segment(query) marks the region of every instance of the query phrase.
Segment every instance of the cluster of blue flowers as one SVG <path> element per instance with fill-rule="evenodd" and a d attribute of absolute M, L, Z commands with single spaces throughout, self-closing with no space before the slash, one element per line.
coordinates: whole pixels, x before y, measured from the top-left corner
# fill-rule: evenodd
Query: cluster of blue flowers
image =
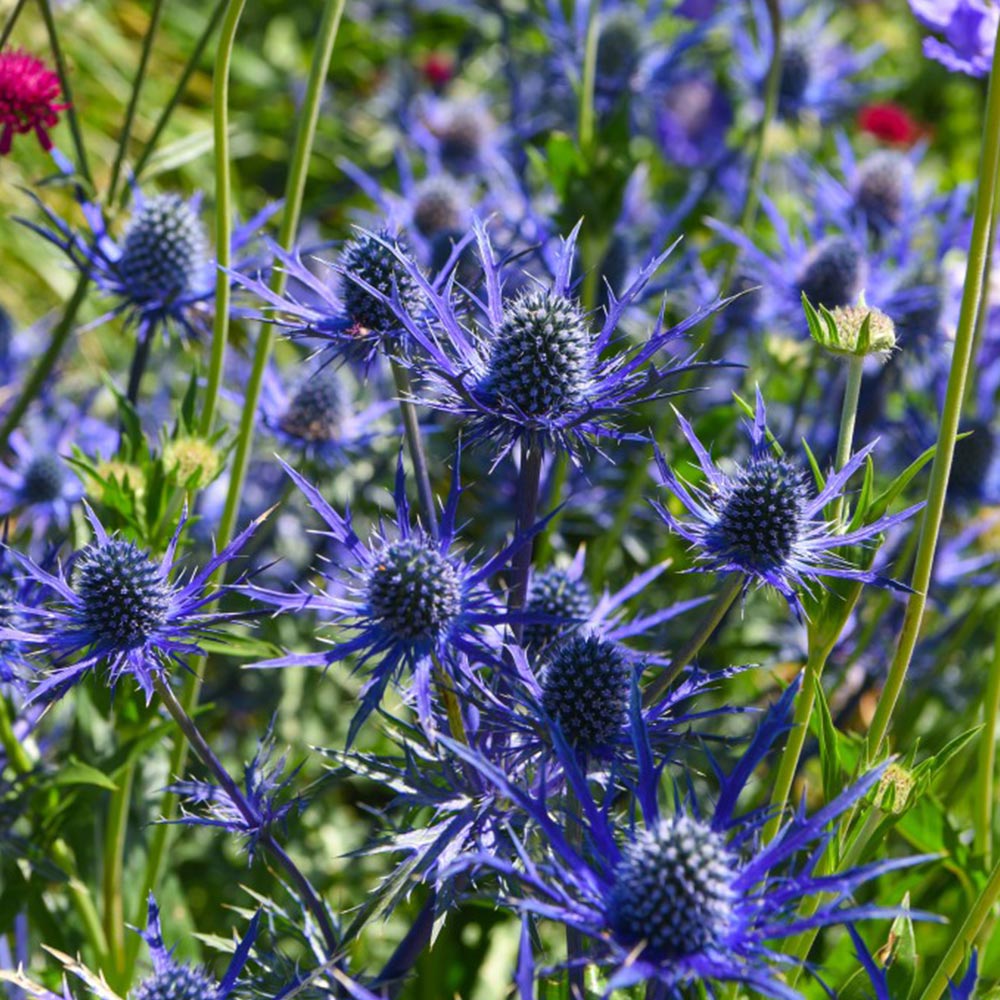
<path fill-rule="evenodd" d="M 758 995 L 793 1000 L 812 990 L 898 1000 L 914 928 L 938 921 L 939 844 L 923 834 L 936 766 L 966 746 L 957 724 L 931 720 L 931 748 L 864 741 L 901 622 L 952 352 L 970 218 L 970 190 L 937 183 L 927 143 L 880 144 L 850 123 L 881 86 L 878 45 L 856 46 L 838 4 L 554 1 L 524 6 L 415 4 L 405 17 L 482 22 L 460 65 L 383 82 L 369 109 L 395 155 L 339 164 L 356 213 L 332 235 L 281 241 L 265 231 L 284 206 L 272 201 L 242 226 L 223 219 L 229 247 L 216 258 L 200 201 L 137 179 L 122 218 L 55 143 L 56 174 L 25 203 L 25 237 L 56 251 L 99 305 L 81 332 L 97 331 L 112 369 L 100 386 L 88 355 L 56 365 L 75 312 L 39 352 L 36 331 L 2 331 L 0 603 L 0 849 L 17 861 L 0 868 L 0 977 L 18 997 L 73 1000 L 40 970 L 38 949 L 73 904 L 72 931 L 52 954 L 91 994 L 110 1000 L 405 996 L 442 928 L 485 903 L 518 928 L 510 983 L 523 1000 L 538 996 L 675 998 Z M 944 611 L 917 650 L 910 679 L 924 713 L 944 702 L 973 717 L 977 699 L 942 674 L 994 604 L 996 437 L 1000 312 L 983 310 L 951 488 L 959 529 L 942 534 L 933 585 Z M 225 885 L 243 928 L 221 977 L 165 948 L 157 897 L 184 900 L 167 846 L 176 827 L 231 835 L 252 868 L 250 889 Z M 973 77 L 989 74 L 1000 8 L 984 0 L 909 0 L 929 57 Z M 111 799 L 100 860 L 70 849 L 58 789 L 78 785 Z M 351 845 L 366 895 L 349 899 L 318 830 L 359 803 Z M 309 720 L 310 760 L 282 752 L 290 703 Z M 124 925 L 142 926 L 153 969 L 144 974 Z M 404 929 L 387 945 L 364 945 L 380 917 Z M 974 952 L 953 996 L 969 1000 L 979 972 Z M 0 110 L 28 100 L 0 73 Z M 100 913 L 84 882 L 90 861 L 103 878 Z M 954 831 L 950 870 L 971 862 L 968 843 Z M 240 775 L 229 765 L 247 735 L 257 747 Z"/>

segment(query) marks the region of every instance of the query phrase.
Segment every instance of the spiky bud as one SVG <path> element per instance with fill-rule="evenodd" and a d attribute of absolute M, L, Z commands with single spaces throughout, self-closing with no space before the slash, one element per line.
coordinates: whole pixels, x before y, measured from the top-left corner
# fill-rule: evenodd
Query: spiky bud
<path fill-rule="evenodd" d="M 24 471 L 20 493 L 23 502 L 30 505 L 52 502 L 60 497 L 66 480 L 66 469 L 62 460 L 57 455 L 49 453 L 40 453 L 31 459 Z"/>
<path fill-rule="evenodd" d="M 172 964 L 170 968 L 164 969 L 144 979 L 131 995 L 131 1000 L 210 1000 L 219 993 L 219 986 L 210 975 L 202 969 L 186 965 Z"/>
<path fill-rule="evenodd" d="M 328 442 L 338 437 L 347 414 L 347 406 L 342 379 L 331 366 L 326 366 L 301 383 L 295 390 L 287 407 L 279 419 L 279 427 L 285 433 L 306 443 Z"/>
<path fill-rule="evenodd" d="M 734 859 L 721 835 L 699 820 L 686 816 L 673 816 L 663 819 L 655 829 L 640 832 L 625 848 L 616 872 L 606 907 L 608 921 L 617 939 L 630 946 L 644 942 L 649 959 L 667 961 L 688 957 L 721 946 L 732 920 L 734 896 L 731 886 L 734 878 Z"/>
<path fill-rule="evenodd" d="M 425 238 L 430 239 L 444 231 L 455 231 L 460 227 L 462 220 L 462 203 L 457 191 L 455 182 L 439 176 L 430 178 L 422 183 L 417 191 L 413 208 L 413 223 L 416 228 Z"/>
<path fill-rule="evenodd" d="M 371 616 L 397 639 L 416 642 L 435 640 L 443 634 L 462 611 L 461 583 L 455 567 L 427 538 L 412 537 L 389 543 L 369 572 L 367 583 L 367 599 Z"/>
<path fill-rule="evenodd" d="M 585 318 L 577 303 L 567 298 L 544 291 L 530 291 L 518 297 L 505 311 L 502 324 L 492 345 L 487 365 L 486 388 L 501 401 L 507 403 L 526 416 L 532 417 L 556 415 L 580 404 L 590 384 L 591 368 L 591 338 Z"/>
<path fill-rule="evenodd" d="M 402 306 L 410 311 L 418 311 L 422 300 L 421 293 L 412 278 L 399 262 L 388 247 L 394 246 L 402 250 L 406 249 L 390 232 L 383 230 L 376 237 L 363 233 L 345 245 L 338 264 L 345 274 L 341 289 L 344 309 L 352 324 L 361 330 L 384 334 L 397 329 L 400 324 L 393 311 L 364 288 L 352 281 L 349 276 L 355 276 L 391 300 L 396 293 Z"/>
<path fill-rule="evenodd" d="M 200 437 L 191 435 L 182 435 L 167 442 L 164 448 L 163 458 L 166 469 L 174 474 L 178 482 L 187 483 L 193 480 L 203 485 L 215 478 L 221 468 L 222 460 L 218 451 L 211 443 Z"/>
<path fill-rule="evenodd" d="M 896 347 L 895 325 L 888 315 L 877 309 L 867 307 L 862 298 L 857 305 L 838 307 L 830 310 L 823 306 L 817 311 L 804 296 L 803 303 L 812 338 L 826 350 L 836 355 L 860 357 L 875 356 L 885 359 Z"/>
<path fill-rule="evenodd" d="M 815 305 L 831 309 L 841 306 L 847 306 L 856 301 L 863 290 L 867 275 L 867 263 L 861 250 L 849 237 L 833 236 L 822 240 L 812 249 L 804 261 L 798 280 L 799 291 Z"/>
<path fill-rule="evenodd" d="M 567 739 L 576 746 L 586 748 L 608 743 L 620 729 L 624 721 L 630 693 L 631 671 L 625 655 L 617 645 L 595 636 L 574 636 L 558 646 L 547 663 L 543 677 L 543 706 L 550 717 L 558 722 Z"/>
<path fill-rule="evenodd" d="M 899 226 L 903 219 L 907 187 L 912 171 L 912 165 L 903 155 L 890 151 L 882 151 L 871 156 L 860 165 L 854 189 L 855 204 L 865 217 L 871 229 L 878 231 Z"/>
<path fill-rule="evenodd" d="M 158 566 L 132 542 L 113 537 L 103 545 L 92 544 L 84 550 L 77 565 L 74 590 L 82 604 L 83 620 L 98 642 L 110 648 L 125 650 L 141 646 L 167 619 L 172 589 L 162 576 Z"/>
<path fill-rule="evenodd" d="M 813 76 L 813 57 L 804 43 L 793 39 L 784 45 L 781 58 L 781 71 L 779 85 L 779 111 L 786 116 L 793 116 L 806 93 Z"/>
<path fill-rule="evenodd" d="M 749 461 L 727 484 L 718 520 L 709 533 L 709 544 L 717 552 L 737 563 L 755 571 L 765 571 L 785 564 L 799 538 L 803 520 L 804 486 L 801 471 L 786 461 L 767 455 Z"/>
<path fill-rule="evenodd" d="M 540 651 L 575 627 L 579 620 L 586 619 L 593 607 L 593 599 L 587 583 L 581 579 L 571 579 L 565 571 L 554 567 L 537 574 L 532 580 L 525 610 L 529 613 L 551 616 L 555 620 L 551 623 L 539 622 L 526 624 L 523 630 L 523 644 L 529 649 Z"/>
<path fill-rule="evenodd" d="M 458 104 L 451 107 L 443 123 L 436 129 L 442 165 L 451 173 L 461 176 L 475 172 L 481 164 L 482 153 L 493 124 L 487 112 L 474 104 Z"/>
<path fill-rule="evenodd" d="M 124 235 L 122 254 L 117 266 L 125 292 L 129 298 L 138 303 L 167 303 L 193 290 L 204 267 L 206 243 L 203 226 L 190 205 L 177 194 L 170 193 L 149 198 L 131 219 Z"/>

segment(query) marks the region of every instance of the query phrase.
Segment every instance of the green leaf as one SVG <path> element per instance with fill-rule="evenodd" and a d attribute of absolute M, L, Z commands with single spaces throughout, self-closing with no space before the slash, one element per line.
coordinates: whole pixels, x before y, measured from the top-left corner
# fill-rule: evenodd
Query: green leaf
<path fill-rule="evenodd" d="M 68 762 L 62 765 L 52 780 L 53 784 L 60 785 L 84 785 L 97 787 L 116 792 L 118 786 L 113 780 L 98 769 L 71 756 Z"/>
<path fill-rule="evenodd" d="M 816 709 L 814 727 L 817 731 L 823 784 L 824 799 L 829 802 L 838 794 L 842 787 L 842 778 L 843 772 L 839 742 L 839 734 L 834 724 L 825 693 L 821 684 L 816 684 Z"/>

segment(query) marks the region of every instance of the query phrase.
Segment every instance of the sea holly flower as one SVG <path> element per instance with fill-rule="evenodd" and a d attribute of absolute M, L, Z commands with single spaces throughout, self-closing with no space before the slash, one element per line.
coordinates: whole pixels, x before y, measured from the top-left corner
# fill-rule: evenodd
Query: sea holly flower
<path fill-rule="evenodd" d="M 158 561 L 135 543 L 118 535 L 109 535 L 88 506 L 87 515 L 95 538 L 66 565 L 51 573 L 26 556 L 8 549 L 27 577 L 35 581 L 53 598 L 49 602 L 15 603 L 9 611 L 20 625 L 0 628 L 0 641 L 15 641 L 49 662 L 32 688 L 31 701 L 49 701 L 62 697 L 93 670 L 103 667 L 108 685 L 114 687 L 124 675 L 130 674 L 150 701 L 154 678 L 202 651 L 199 641 L 218 633 L 219 626 L 233 616 L 209 608 L 226 588 L 208 586 L 215 571 L 236 558 L 263 518 L 250 523 L 230 544 L 198 570 L 183 575 L 175 553 L 186 518 L 181 521 L 164 555 Z"/>
<path fill-rule="evenodd" d="M 389 303 L 397 300 L 401 307 L 420 315 L 424 299 L 413 273 L 422 274 L 397 235 L 384 228 L 378 234 L 359 229 L 356 237 L 344 244 L 335 262 L 318 261 L 338 279 L 335 285 L 313 273 L 298 253 L 283 251 L 276 243 L 268 246 L 289 278 L 289 291 L 278 296 L 263 279 L 234 273 L 234 280 L 266 304 L 259 317 L 283 328 L 289 338 L 315 343 L 322 363 L 348 361 L 367 370 L 378 356 L 407 352 L 409 345 L 407 332 Z M 400 265 L 404 259 L 413 269 Z"/>
<path fill-rule="evenodd" d="M 878 45 L 856 52 L 845 43 L 831 22 L 831 5 L 826 3 L 811 4 L 797 0 L 785 8 L 778 104 L 778 112 L 781 117 L 793 122 L 808 115 L 825 122 L 835 119 L 863 101 L 873 89 L 872 84 L 857 77 L 874 62 L 882 50 Z M 752 4 L 754 25 L 739 23 L 733 37 L 735 51 L 734 68 L 744 89 L 762 100 L 773 47 L 771 24 L 762 1 Z"/>
<path fill-rule="evenodd" d="M 804 470 L 784 456 L 778 457 L 768 440 L 764 402 L 758 389 L 754 421 L 748 427 L 751 448 L 749 458 L 730 473 L 720 470 L 688 422 L 678 414 L 681 431 L 694 451 L 706 483 L 701 487 L 688 486 L 675 474 L 658 448 L 655 456 L 663 485 L 681 503 L 690 520 L 678 518 L 667 505 L 654 501 L 652 505 L 663 521 L 690 544 L 699 566 L 714 572 L 741 574 L 745 590 L 753 584 L 772 587 L 785 597 L 797 617 L 803 617 L 802 590 L 807 592 L 824 577 L 835 577 L 906 589 L 875 572 L 853 565 L 837 550 L 872 542 L 893 525 L 901 523 L 922 507 L 922 503 L 895 514 L 885 514 L 869 524 L 842 532 L 824 518 L 824 508 L 843 494 L 850 479 L 863 466 L 875 443 L 863 447 L 818 490 L 810 485 Z"/>
<path fill-rule="evenodd" d="M 990 0 L 910 0 L 910 8 L 923 25 L 944 38 L 929 37 L 923 43 L 924 54 L 952 71 L 978 77 L 987 76 L 990 72 L 995 42 L 1000 21 L 1000 8 Z"/>
<path fill-rule="evenodd" d="M 179 796 L 183 804 L 204 808 L 200 813 L 186 811 L 179 819 L 166 821 L 183 825 L 212 827 L 225 830 L 243 838 L 249 859 L 252 863 L 260 838 L 270 835 L 275 827 L 286 823 L 289 817 L 301 811 L 305 804 L 301 798 L 290 794 L 290 788 L 302 765 L 286 772 L 286 755 L 275 758 L 273 720 L 264 737 L 259 740 L 256 753 L 244 770 L 244 795 L 238 804 L 227 790 L 211 782 L 190 780 L 173 783 L 166 790 Z"/>
<path fill-rule="evenodd" d="M 260 407 L 263 426 L 282 444 L 312 458 L 322 459 L 325 463 L 343 463 L 347 455 L 371 443 L 380 434 L 380 420 L 397 405 L 392 400 L 383 400 L 368 405 L 357 411 L 357 388 L 347 373 L 330 365 L 321 365 L 304 372 L 293 386 L 287 389 L 273 366 L 266 370 L 262 387 Z"/>
<path fill-rule="evenodd" d="M 558 803 L 542 790 L 527 789 L 471 749 L 449 741 L 452 751 L 525 811 L 548 849 L 538 861 L 523 851 L 515 862 L 484 854 L 458 860 L 456 870 L 483 864 L 499 872 L 510 895 L 507 902 L 526 913 L 570 927 L 589 939 L 588 960 L 609 972 L 603 996 L 640 983 L 660 984 L 670 992 L 691 984 L 737 983 L 769 996 L 789 1000 L 799 995 L 782 982 L 790 960 L 771 945 L 808 929 L 896 915 L 899 910 L 848 902 L 854 890 L 885 873 L 928 860 L 923 857 L 884 860 L 825 876 L 815 871 L 840 817 L 875 789 L 885 766 L 873 770 L 810 817 L 801 807 L 766 845 L 761 842 L 767 811 L 736 812 L 737 801 L 752 773 L 779 737 L 788 731 L 790 711 L 798 685 L 794 683 L 769 711 L 732 772 L 718 775 L 722 785 L 713 807 L 696 800 L 693 790 L 664 810 L 657 799 L 662 767 L 655 764 L 635 693 L 630 708 L 637 772 L 633 789 L 643 820 L 619 821 L 609 804 L 621 791 L 614 783 L 596 792 L 568 746 L 562 746 L 559 759 L 579 805 L 581 842 L 568 838 Z M 522 953 L 526 981 L 533 979 L 534 959 Z M 816 900 L 810 916 L 801 917 L 800 905 Z"/>
<path fill-rule="evenodd" d="M 21 49 L 6 49 L 0 53 L 0 156 L 9 154 L 14 135 L 34 132 L 43 150 L 49 151 L 54 147 L 48 131 L 57 125 L 60 113 L 68 108 L 68 104 L 59 102 L 61 87 L 58 75 L 41 60 Z"/>
<path fill-rule="evenodd" d="M 103 293 L 116 300 L 114 307 L 91 325 L 121 315 L 143 341 L 162 331 L 176 330 L 194 340 L 201 336 L 209 323 L 215 295 L 217 265 L 210 253 L 204 227 L 199 216 L 200 194 L 186 200 L 174 192 L 148 196 L 134 186 L 130 218 L 121 237 L 116 239 L 107 229 L 102 207 L 79 196 L 88 231 L 77 231 L 36 198 L 50 224 L 40 225 L 23 219 L 18 220 L 59 248 L 80 272 L 90 275 Z M 276 208 L 272 205 L 233 232 L 234 272 L 249 266 L 254 258 L 248 251 L 257 232 Z"/>
<path fill-rule="evenodd" d="M 147 925 L 141 936 L 148 946 L 153 964 L 153 972 L 141 981 L 130 995 L 135 1000 L 227 1000 L 234 992 L 255 941 L 260 921 L 260 913 L 254 915 L 242 939 L 237 946 L 221 981 L 217 981 L 206 969 L 177 961 L 170 950 L 166 948 L 163 940 L 158 906 L 151 892 L 149 899 Z"/>
<path fill-rule="evenodd" d="M 286 464 L 285 470 L 326 526 L 322 533 L 342 549 L 318 593 L 280 593 L 256 587 L 249 588 L 252 597 L 281 611 L 298 613 L 311 608 L 345 631 L 350 637 L 332 642 L 327 652 L 294 654 L 257 664 L 261 667 L 328 666 L 357 656 L 356 669 L 370 672 L 347 736 L 350 744 L 368 715 L 380 704 L 388 684 L 411 672 L 418 712 L 423 722 L 431 726 L 431 675 L 436 663 L 447 673 L 462 673 L 463 658 L 499 666 L 502 659 L 496 630 L 524 618 L 506 610 L 487 583 L 543 525 L 544 521 L 481 564 L 468 560 L 456 549 L 457 511 L 461 490 L 456 456 L 450 493 L 443 510 L 437 539 L 420 523 L 412 523 L 401 461 L 398 468 L 394 494 L 396 513 L 393 525 L 380 524 L 365 542 L 356 535 L 349 512 L 341 516 L 324 498 L 318 489 Z"/>
<path fill-rule="evenodd" d="M 17 463 L 12 467 L 0 465 L 0 517 L 10 517 L 17 514 L 19 523 L 23 521 L 30 525 L 34 539 L 41 540 L 52 525 L 64 531 L 69 527 L 71 509 L 83 498 L 83 486 L 60 455 L 67 443 L 67 433 L 63 433 L 57 441 L 44 441 L 16 431 L 10 435 L 9 444 Z"/>
<path fill-rule="evenodd" d="M 674 248 L 650 260 L 620 297 L 609 291 L 604 316 L 595 332 L 574 291 L 573 271 L 579 225 L 561 242 L 549 284 L 534 283 L 511 299 L 503 295 L 503 262 L 498 261 L 485 226 L 478 220 L 472 225 L 483 270 L 484 299 L 473 298 L 474 318 L 463 308 L 468 296 L 457 297 L 453 277 L 440 289 L 432 286 L 408 258 L 390 244 L 385 244 L 423 293 L 430 315 L 414 318 L 398 297 L 379 296 L 394 313 L 425 356 L 410 360 L 424 383 L 418 402 L 462 417 L 468 425 L 468 440 L 489 442 L 495 450 L 497 463 L 519 440 L 537 441 L 576 457 L 593 439 L 625 437 L 617 424 L 630 407 L 671 395 L 665 385 L 671 378 L 704 365 L 686 361 L 655 364 L 653 358 L 663 349 L 678 349 L 686 332 L 725 304 L 721 299 L 702 307 L 673 328 L 665 328 L 662 310 L 648 338 L 638 347 L 624 347 L 619 340 L 618 324 Z"/>

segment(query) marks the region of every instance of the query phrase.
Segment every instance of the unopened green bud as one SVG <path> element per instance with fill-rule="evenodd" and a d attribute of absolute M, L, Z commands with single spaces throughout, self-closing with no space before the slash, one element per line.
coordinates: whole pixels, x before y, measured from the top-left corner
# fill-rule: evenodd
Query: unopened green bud
<path fill-rule="evenodd" d="M 836 307 L 832 311 L 821 305 L 818 310 L 803 295 L 803 305 L 812 338 L 829 352 L 842 356 L 855 357 L 876 356 L 885 359 L 896 347 L 895 327 L 891 318 L 879 309 L 866 306 L 863 295 L 857 305 Z"/>

